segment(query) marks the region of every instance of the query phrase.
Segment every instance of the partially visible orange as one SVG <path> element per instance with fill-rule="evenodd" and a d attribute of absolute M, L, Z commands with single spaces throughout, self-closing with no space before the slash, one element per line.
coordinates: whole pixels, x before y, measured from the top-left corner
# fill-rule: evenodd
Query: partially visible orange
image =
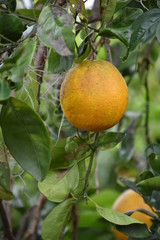
<path fill-rule="evenodd" d="M 156 216 L 155 212 L 151 209 L 149 205 L 146 204 L 141 196 L 133 190 L 130 189 L 125 191 L 118 197 L 113 206 L 113 209 L 119 212 L 124 213 L 128 211 L 135 210 L 139 208 L 141 208 L 146 210 L 150 212 Z M 130 216 L 144 223 L 150 228 L 152 225 L 151 217 L 143 213 L 136 211 Z M 114 229 L 113 228 L 113 232 L 117 240 L 126 240 L 128 239 L 127 235 L 124 234 Z"/>
<path fill-rule="evenodd" d="M 123 115 L 126 109 L 128 101 L 128 89 L 126 84 L 122 76 L 115 66 L 109 62 L 105 61 L 95 60 L 85 60 L 80 64 L 71 69 L 68 73 L 63 82 L 61 86 L 60 93 L 60 100 L 62 108 L 66 117 L 71 124 L 72 125 L 78 128 L 88 131 L 98 132 L 109 128 L 113 126 L 119 122 Z"/>

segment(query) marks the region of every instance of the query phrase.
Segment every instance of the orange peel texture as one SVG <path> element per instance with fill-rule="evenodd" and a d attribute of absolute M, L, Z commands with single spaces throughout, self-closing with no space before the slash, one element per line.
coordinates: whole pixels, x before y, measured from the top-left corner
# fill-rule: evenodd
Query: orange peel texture
<path fill-rule="evenodd" d="M 60 102 L 65 116 L 70 123 L 72 125 L 83 130 L 97 132 L 110 128 L 116 124 L 120 121 L 127 107 L 128 99 L 128 89 L 126 84 L 122 76 L 115 66 L 109 62 L 105 61 L 92 60 L 85 60 L 80 64 L 71 69 L 66 76 L 61 86 L 60 93 Z"/>

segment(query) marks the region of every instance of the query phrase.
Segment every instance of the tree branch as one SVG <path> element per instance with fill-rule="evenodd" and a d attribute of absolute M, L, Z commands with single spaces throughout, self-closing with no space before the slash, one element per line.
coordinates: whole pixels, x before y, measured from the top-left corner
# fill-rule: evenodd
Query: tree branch
<path fill-rule="evenodd" d="M 107 38 L 105 38 L 105 44 L 107 55 L 108 61 L 112 63 L 112 58 L 110 44 L 110 40 Z"/>
<path fill-rule="evenodd" d="M 30 217 L 32 213 L 34 207 L 32 207 L 29 209 L 28 210 L 24 215 L 22 220 L 20 226 L 16 235 L 16 240 L 20 240 L 24 237 L 21 236 L 23 236 L 26 229 L 27 229 Z"/>
<path fill-rule="evenodd" d="M 81 0 L 78 0 L 76 7 L 75 12 L 73 15 L 73 17 L 75 20 L 76 23 L 76 18 L 79 12 L 80 14 L 81 10 Z"/>
<path fill-rule="evenodd" d="M 34 209 L 34 214 L 32 219 L 30 223 L 30 226 L 28 230 L 25 235 L 25 238 L 26 240 L 31 238 L 35 232 L 38 222 L 38 219 L 40 214 L 40 210 L 41 210 L 43 206 L 46 201 L 46 199 L 42 193 L 40 193 L 40 194 Z"/>
<path fill-rule="evenodd" d="M 41 86 L 43 79 L 43 72 L 45 64 L 47 53 L 47 47 L 42 45 L 41 45 L 39 46 L 38 46 L 35 57 L 35 61 L 34 62 L 36 70 L 37 76 L 38 88 L 37 95 L 38 107 L 37 111 L 39 112 L 40 104 L 40 94 Z"/>
<path fill-rule="evenodd" d="M 3 223 L 4 229 L 4 236 L 9 240 L 15 240 L 15 239 L 12 232 L 11 227 L 8 220 L 6 213 L 6 212 L 3 205 L 2 200 L 0 200 L 0 210 L 1 218 Z"/>
<path fill-rule="evenodd" d="M 77 240 L 78 238 L 78 217 L 77 210 L 77 206 L 75 203 L 72 208 L 71 216 L 73 221 L 73 229 L 72 238 L 73 240 Z"/>
<path fill-rule="evenodd" d="M 95 0 L 94 3 L 91 14 L 92 15 L 88 17 L 88 23 L 93 23 L 97 21 L 100 21 L 102 19 L 100 10 L 101 8 L 100 0 Z"/>
<path fill-rule="evenodd" d="M 149 106 L 150 99 L 149 92 L 148 81 L 148 77 L 146 73 L 145 82 L 146 98 L 146 107 L 145 122 L 145 127 L 146 141 L 148 145 L 152 142 L 150 140 L 149 127 L 149 109 L 150 111 Z"/>

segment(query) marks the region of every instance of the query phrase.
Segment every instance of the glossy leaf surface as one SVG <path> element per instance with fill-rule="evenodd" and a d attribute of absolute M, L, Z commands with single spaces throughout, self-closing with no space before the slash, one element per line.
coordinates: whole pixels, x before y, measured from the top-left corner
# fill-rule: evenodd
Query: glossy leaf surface
<path fill-rule="evenodd" d="M 71 68 L 73 61 L 73 55 L 66 56 L 62 56 L 57 53 L 52 49 L 51 49 L 49 53 L 48 60 L 48 71 L 52 73 L 59 73 L 66 72 Z"/>
<path fill-rule="evenodd" d="M 129 52 L 134 50 L 137 46 L 137 45 L 141 43 L 142 45 L 147 41 L 153 37 L 156 33 L 156 31 L 157 27 L 160 22 L 160 9 L 153 9 L 149 11 L 148 11 L 143 14 L 133 23 L 132 28 L 133 32 L 131 36 L 131 38 L 129 44 L 128 52 L 126 57 L 128 56 Z"/>
<path fill-rule="evenodd" d="M 38 184 L 38 186 L 41 192 L 51 201 L 57 202 L 61 202 L 65 200 L 68 195 L 74 191 L 78 184 L 79 180 L 79 173 L 78 168 L 76 163 L 71 169 L 64 171 L 51 171 L 49 172 L 44 180 Z"/>
<path fill-rule="evenodd" d="M 15 159 L 21 166 L 25 170 L 31 174 L 35 179 L 40 181 L 44 178 L 47 173 L 50 163 L 51 158 L 50 143 L 50 137 L 48 131 L 45 126 L 38 114 L 32 110 L 29 106 L 18 100 L 13 98 L 11 98 L 6 105 L 3 106 L 0 118 L 0 122 L 2 129 L 3 136 L 6 144 L 10 152 Z"/>
<path fill-rule="evenodd" d="M 42 238 L 46 240 L 59 240 L 65 223 L 73 205 L 74 201 L 73 199 L 67 199 L 67 200 L 56 206 L 48 215 L 45 219 L 42 226 Z"/>
<path fill-rule="evenodd" d="M 17 48 L 15 50 L 10 57 L 5 60 L 4 61 L 2 66 L 0 69 L 0 78 L 5 81 L 8 81 L 10 84 L 10 88 L 16 88 L 16 90 L 20 89 L 22 87 L 23 83 L 23 79 L 26 68 L 27 68 L 31 61 L 36 47 L 36 42 L 33 38 L 32 40 L 28 39 L 27 39 Z"/>
<path fill-rule="evenodd" d="M 111 0 L 107 1 L 107 8 L 106 5 L 106 0 L 104 5 L 102 0 L 101 3 L 103 4 L 101 4 L 104 9 L 103 15 L 102 18 L 102 23 L 101 28 L 102 30 L 109 21 L 110 21 L 113 16 L 116 6 L 117 1 L 115 0 Z"/>
<path fill-rule="evenodd" d="M 150 195 L 152 192 L 152 191 L 156 190 L 159 191 L 160 189 L 160 176 L 156 176 L 154 177 L 148 178 L 144 180 L 137 183 L 137 186 L 138 188 L 142 193 L 146 195 Z"/>
<path fill-rule="evenodd" d="M 6 100 L 10 97 L 11 93 L 11 88 L 10 90 L 9 82 L 4 80 L 1 80 L 0 83 L 0 100 Z"/>
<path fill-rule="evenodd" d="M 111 132 L 106 132 L 108 133 L 104 133 L 104 134 L 99 136 L 94 147 L 99 148 L 102 150 L 107 149 L 113 148 L 114 147 L 118 144 L 124 139 L 125 135 L 125 133 Z"/>
<path fill-rule="evenodd" d="M 48 5 L 49 6 L 44 7 L 39 17 L 37 33 L 39 38 L 43 43 L 45 45 L 49 47 L 51 47 L 59 54 L 63 56 L 68 56 L 74 54 L 74 41 L 73 24 L 71 15 L 64 9 L 60 7 Z"/>
<path fill-rule="evenodd" d="M 0 34 L 2 34 L 2 42 L 9 42 L 9 40 L 13 41 L 17 41 L 21 36 L 23 32 L 24 28 L 23 24 L 20 18 L 17 16 L 13 14 L 2 14 L 1 16 L 0 14 L 0 19 L 1 25 Z M 3 35 L 6 38 L 4 39 L 3 40 Z M 8 41 L 6 40 L 9 39 Z"/>

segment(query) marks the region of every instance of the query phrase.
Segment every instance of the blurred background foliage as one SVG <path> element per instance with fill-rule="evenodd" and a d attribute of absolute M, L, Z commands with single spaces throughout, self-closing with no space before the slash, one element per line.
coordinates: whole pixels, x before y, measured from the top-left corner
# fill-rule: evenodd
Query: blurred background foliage
<path fill-rule="evenodd" d="M 125 44 L 110 33 L 105 33 L 110 40 L 110 47 L 113 64 L 118 68 L 126 80 L 129 90 L 129 101 L 126 113 L 120 123 L 113 127 L 110 131 L 126 132 L 127 136 L 124 141 L 112 149 L 103 150 L 98 151 L 91 175 L 89 192 L 90 198 L 103 207 L 111 208 L 114 201 L 117 197 L 126 187 L 119 179 L 126 178 L 131 181 L 135 181 L 140 173 L 148 168 L 148 160 L 145 153 L 147 146 L 152 143 L 160 144 L 160 132 L 159 127 L 160 105 L 159 106 L 160 96 L 159 92 L 160 86 L 160 49 L 158 40 L 155 38 L 137 47 L 134 51 L 130 53 L 126 61 L 122 61 L 126 53 L 126 48 Z M 76 130 L 65 119 L 62 126 L 62 113 L 59 104 L 59 87 L 64 77 L 65 73 L 71 66 L 73 61 L 72 57 L 68 58 L 68 56 L 62 60 L 58 55 L 55 57 L 54 50 L 49 50 L 49 56 L 45 64 L 43 71 L 43 81 L 41 85 L 39 114 L 49 129 L 54 144 L 60 138 L 56 146 L 52 150 L 52 161 L 56 162 L 52 169 L 57 168 L 63 163 L 63 167 L 68 166 L 73 163 L 67 159 L 72 159 L 73 150 L 77 147 L 72 143 L 69 147 L 68 154 L 65 148 L 67 139 L 75 134 Z M 42 222 L 50 211 L 58 203 L 45 199 L 41 209 L 36 231 L 30 236 L 24 235 L 31 228 L 30 224 L 34 224 L 31 220 L 34 213 L 34 209 L 38 202 L 37 200 L 40 192 L 35 179 L 25 171 L 15 162 L 10 154 L 8 154 L 9 163 L 11 175 L 11 188 L 14 195 L 14 200 L 4 202 L 16 239 L 41 239 L 41 232 Z M 11 53 L 21 37 L 33 37 L 35 33 L 34 25 L 47 1 L 41 0 L 28 1 L 20 0 L 14 1 L 0 0 L 0 29 L 1 43 L 0 47 L 1 57 L 1 63 L 6 59 L 6 55 Z M 85 204 L 85 201 L 79 201 L 75 213 L 79 217 L 78 226 L 78 239 L 110 240 L 114 239 L 111 229 L 111 225 L 102 218 L 97 212 L 91 203 Z M 36 96 L 37 90 L 37 75 L 34 66 L 31 62 L 25 71 L 23 82 L 23 86 L 15 92 L 16 98 L 28 104 L 35 111 L 38 107 Z M 86 34 L 83 27 L 80 30 L 76 29 L 77 33 L 76 40 L 77 47 L 81 45 L 81 53 L 75 61 L 79 62 L 86 57 L 93 58 L 100 60 L 105 60 L 110 57 L 103 41 L 101 45 L 99 36 L 94 44 L 98 46 L 95 53 L 93 47 L 88 42 L 91 36 Z M 126 1 L 117 1 L 120 10 L 115 15 L 119 15 L 119 26 L 128 24 L 129 18 L 126 11 L 126 16 L 121 8 L 125 6 L 138 9 L 139 13 L 158 8 L 160 1 Z M 82 12 L 79 16 L 82 25 L 86 23 L 86 19 L 96 14 L 95 3 L 91 4 L 92 1 L 88 0 L 84 5 L 86 5 L 85 17 L 83 14 L 83 5 Z M 70 220 L 65 230 L 63 240 L 70 240 L 73 225 Z M 144 58 L 147 47 L 151 43 L 148 55 L 147 69 L 143 69 Z M 0 218 L 0 239 L 5 239 L 3 236 L 3 225 Z M 0 131 L 1 156 L 3 155 L 3 138 Z M 10 91 L 6 85 L 6 94 L 3 100 L 7 99 L 10 94 Z M 88 25 L 94 29 L 97 27 L 95 23 Z M 145 70 L 147 70 L 147 83 L 145 77 Z M 59 1 L 61 6 L 64 1 Z M 80 27 L 77 23 L 76 28 Z M 116 28 L 118 24 L 115 22 Z M 9 10 L 10 15 L 7 14 Z"/>

